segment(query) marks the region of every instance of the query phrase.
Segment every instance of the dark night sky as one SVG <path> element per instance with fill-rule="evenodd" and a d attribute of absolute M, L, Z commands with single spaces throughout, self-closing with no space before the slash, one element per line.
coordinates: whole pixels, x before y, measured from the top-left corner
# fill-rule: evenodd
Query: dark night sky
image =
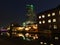
<path fill-rule="evenodd" d="M 25 16 L 26 14 L 25 13 L 26 5 L 29 4 L 33 4 L 35 6 L 35 10 L 36 14 L 42 11 L 44 11 L 55 7 L 59 5 L 60 4 L 60 0 L 1 0 L 0 3 L 0 25 L 4 25 L 5 23 L 5 25 L 10 23 L 13 22 L 19 22 L 19 23 L 24 21 L 26 17 Z"/>

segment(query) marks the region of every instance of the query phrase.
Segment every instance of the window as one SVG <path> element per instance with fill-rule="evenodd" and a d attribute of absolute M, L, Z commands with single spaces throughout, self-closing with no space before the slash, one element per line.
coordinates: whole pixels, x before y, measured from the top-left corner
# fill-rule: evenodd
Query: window
<path fill-rule="evenodd" d="M 52 15 L 48 14 L 48 18 L 49 17 Z"/>
<path fill-rule="evenodd" d="M 53 45 L 55 44 L 51 44 L 49 45 Z"/>
<path fill-rule="evenodd" d="M 39 24 L 41 24 L 41 21 L 39 21 Z"/>
<path fill-rule="evenodd" d="M 56 22 L 56 19 L 53 19 L 53 22 Z"/>
<path fill-rule="evenodd" d="M 60 37 L 55 37 L 55 40 L 58 40 L 59 38 Z"/>
<path fill-rule="evenodd" d="M 40 44 L 43 44 L 43 42 L 40 42 Z"/>
<path fill-rule="evenodd" d="M 57 29 L 57 27 L 58 26 L 54 25 L 54 29 Z"/>
<path fill-rule="evenodd" d="M 42 16 L 39 16 L 39 20 L 41 17 Z"/>
<path fill-rule="evenodd" d="M 45 22 L 43 19 L 42 23 L 44 24 Z"/>
<path fill-rule="evenodd" d="M 44 45 L 47 45 L 46 41 L 45 43 L 44 41 Z"/>
<path fill-rule="evenodd" d="M 51 23 L 51 19 L 50 20 L 49 18 L 48 23 Z"/>
<path fill-rule="evenodd" d="M 42 15 L 42 18 L 45 18 L 45 15 Z"/>
<path fill-rule="evenodd" d="M 60 16 L 60 12 L 59 10 L 59 14 Z"/>
<path fill-rule="evenodd" d="M 52 13 L 52 16 L 55 16 L 55 13 Z"/>

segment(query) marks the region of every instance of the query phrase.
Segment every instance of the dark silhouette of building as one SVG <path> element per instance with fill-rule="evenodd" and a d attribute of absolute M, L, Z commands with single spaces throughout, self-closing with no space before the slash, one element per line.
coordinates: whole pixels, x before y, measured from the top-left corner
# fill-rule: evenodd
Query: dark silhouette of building
<path fill-rule="evenodd" d="M 58 32 L 60 31 L 60 6 L 57 7 L 53 9 L 48 10 L 43 12 L 41 12 L 38 14 L 37 15 L 37 20 L 39 32 L 41 29 L 41 31 L 44 30 L 51 30 L 52 32 L 56 31 L 55 32 L 59 31 Z"/>
<path fill-rule="evenodd" d="M 43 41 L 46 41 L 47 39 L 48 45 L 49 45 L 51 42 L 54 43 L 52 45 L 57 45 L 60 44 L 59 42 L 60 42 L 60 6 L 57 6 L 57 7 L 43 12 L 41 12 L 37 14 L 37 24 L 38 24 L 38 30 L 39 30 L 39 32 L 42 32 L 42 34 L 39 34 L 39 41 L 42 41 L 43 40 Z M 45 33 L 46 35 L 49 35 L 45 37 Z M 51 32 L 51 33 L 48 33 Z M 47 32 L 47 33 L 46 33 Z M 42 36 L 41 36 L 42 35 Z M 50 36 L 49 36 L 50 35 Z M 49 37 L 48 36 L 49 36 Z"/>
<path fill-rule="evenodd" d="M 13 31 L 16 31 L 12 28 L 16 27 L 20 27 L 21 26 L 17 23 L 12 23 L 8 26 L 10 26 L 10 31 L 9 29 L 10 37 L 14 36 L 11 34 L 13 33 L 17 33 Z"/>

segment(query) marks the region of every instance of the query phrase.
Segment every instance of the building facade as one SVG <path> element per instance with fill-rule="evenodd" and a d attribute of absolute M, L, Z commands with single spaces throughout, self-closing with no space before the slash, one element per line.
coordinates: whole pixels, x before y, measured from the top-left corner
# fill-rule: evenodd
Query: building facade
<path fill-rule="evenodd" d="M 52 32 L 56 31 L 60 31 L 60 6 L 56 7 L 56 8 L 45 11 L 38 14 L 37 15 L 37 19 L 38 27 L 39 31 L 47 30 L 51 30 Z"/>
<path fill-rule="evenodd" d="M 26 26 L 31 25 L 36 23 L 36 18 L 35 20 L 36 17 L 34 9 L 34 5 L 30 4 L 26 5 L 26 19 L 23 23 L 23 26 Z"/>
<path fill-rule="evenodd" d="M 48 45 L 51 43 L 54 43 L 50 45 L 57 45 L 60 44 L 60 6 L 57 7 L 43 12 L 41 12 L 39 14 L 37 14 L 37 24 L 38 24 L 38 30 L 39 30 L 39 32 L 43 32 L 39 34 L 39 41 L 42 41 L 43 40 L 44 43 L 47 40 L 47 42 L 49 42 Z M 50 32 L 51 32 L 51 33 Z M 41 36 L 42 35 L 42 36 Z M 50 41 L 50 42 L 49 41 Z"/>

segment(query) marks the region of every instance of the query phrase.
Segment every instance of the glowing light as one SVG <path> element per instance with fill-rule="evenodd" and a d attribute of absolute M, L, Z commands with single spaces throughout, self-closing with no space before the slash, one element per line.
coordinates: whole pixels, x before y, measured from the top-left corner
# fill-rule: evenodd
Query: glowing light
<path fill-rule="evenodd" d="M 38 36 L 36 36 L 36 39 L 38 39 Z"/>
<path fill-rule="evenodd" d="M 44 45 L 48 44 L 46 43 L 45 41 Z"/>
<path fill-rule="evenodd" d="M 26 31 L 30 30 L 27 26 L 25 29 Z"/>
<path fill-rule="evenodd" d="M 17 34 L 18 37 L 22 37 L 25 41 L 25 39 L 24 35 L 20 33 L 21 34 Z"/>
<path fill-rule="evenodd" d="M 37 36 L 37 34 L 34 35 Z"/>
<path fill-rule="evenodd" d="M 53 45 L 55 44 L 51 44 L 49 45 Z"/>
<path fill-rule="evenodd" d="M 30 29 L 31 29 L 31 27 L 27 27 Z"/>
<path fill-rule="evenodd" d="M 33 5 L 30 6 L 33 7 Z"/>
<path fill-rule="evenodd" d="M 57 27 L 58 26 L 54 25 L 54 29 L 57 29 Z"/>
<path fill-rule="evenodd" d="M 26 33 L 25 36 L 28 37 L 29 35 L 29 33 Z"/>
<path fill-rule="evenodd" d="M 27 24 L 32 23 L 31 21 L 28 21 L 26 22 Z"/>
<path fill-rule="evenodd" d="M 28 36 L 31 37 L 31 35 Z"/>
<path fill-rule="evenodd" d="M 45 15 L 42 15 L 42 18 L 45 18 Z"/>
<path fill-rule="evenodd" d="M 33 25 L 33 28 L 36 29 L 37 29 L 37 25 Z"/>
<path fill-rule="evenodd" d="M 23 22 L 23 26 L 26 26 L 26 24 L 27 23 Z"/>
<path fill-rule="evenodd" d="M 53 19 L 53 22 L 56 22 L 56 19 Z"/>
<path fill-rule="evenodd" d="M 3 33 L 0 34 L 3 35 Z"/>
<path fill-rule="evenodd" d="M 10 25 L 13 26 L 14 26 L 14 24 Z"/>
<path fill-rule="evenodd" d="M 6 29 L 9 30 L 10 30 L 10 26 L 9 28 Z"/>
<path fill-rule="evenodd" d="M 60 39 L 58 38 L 60 37 L 55 37 L 56 40 Z"/>
<path fill-rule="evenodd" d="M 59 10 L 59 14 L 60 16 L 60 12 Z"/>
<path fill-rule="evenodd" d="M 43 44 L 43 42 L 40 42 L 40 44 Z"/>
<path fill-rule="evenodd" d="M 7 31 L 7 35 L 10 36 L 10 35 Z"/>
<path fill-rule="evenodd" d="M 45 23 L 44 19 L 43 21 L 43 25 Z"/>
<path fill-rule="evenodd" d="M 34 35 L 33 38 L 34 39 L 36 39 Z"/>
<path fill-rule="evenodd" d="M 12 32 L 12 34 L 16 34 L 16 32 Z"/>
<path fill-rule="evenodd" d="M 52 15 L 48 14 L 48 18 L 49 17 Z"/>
<path fill-rule="evenodd" d="M 38 38 L 37 33 L 36 35 L 35 33 L 35 38 L 39 39 Z"/>
<path fill-rule="evenodd" d="M 18 34 L 18 36 L 25 36 L 22 34 Z"/>
<path fill-rule="evenodd" d="M 39 24 L 41 24 L 41 21 L 39 21 Z"/>
<path fill-rule="evenodd" d="M 23 27 L 17 27 L 18 28 L 16 29 L 21 31 L 25 28 Z"/>
<path fill-rule="evenodd" d="M 26 38 L 27 41 L 32 41 L 28 38 Z"/>
<path fill-rule="evenodd" d="M 56 13 L 52 13 L 52 16 L 56 15 L 54 14 Z"/>
<path fill-rule="evenodd" d="M 49 18 L 48 23 L 51 23 L 51 19 L 50 20 Z"/>
<path fill-rule="evenodd" d="M 42 16 L 39 16 L 39 20 L 41 17 Z"/>

